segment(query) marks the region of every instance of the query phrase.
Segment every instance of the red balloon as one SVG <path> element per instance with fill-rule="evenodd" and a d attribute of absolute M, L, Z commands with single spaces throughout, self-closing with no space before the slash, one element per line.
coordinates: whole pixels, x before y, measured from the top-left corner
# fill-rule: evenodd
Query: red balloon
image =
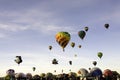
<path fill-rule="evenodd" d="M 103 75 L 106 77 L 114 75 L 113 74 L 111 70 L 109 69 L 105 69 L 107 70 L 104 70 Z"/>

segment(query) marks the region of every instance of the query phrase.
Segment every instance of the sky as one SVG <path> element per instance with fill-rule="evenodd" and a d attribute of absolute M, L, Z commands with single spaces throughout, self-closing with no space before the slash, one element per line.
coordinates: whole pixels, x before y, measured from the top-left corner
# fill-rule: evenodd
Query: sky
<path fill-rule="evenodd" d="M 74 72 L 79 72 L 77 71 L 81 68 L 86 68 L 86 69 L 94 67 L 92 63 L 93 61 L 97 61 L 97 65 L 95 66 L 99 67 L 103 72 L 106 69 L 110 69 L 114 71 L 114 70 L 120 73 L 120 65 L 118 61 L 120 61 L 119 55 L 120 39 L 120 26 L 119 28 L 120 22 L 119 23 L 120 15 L 120 1 L 118 0 L 0 0 L 0 56 L 0 76 L 5 76 L 8 69 L 14 69 L 16 73 L 20 72 L 27 73 L 29 72 L 33 74 L 37 74 L 50 72 L 54 73 L 54 70 L 56 70 L 55 74 L 60 73 L 62 73 L 61 70 L 64 70 L 65 73 L 68 73 L 70 69 Z M 56 41 L 55 36 L 59 31 L 65 31 L 70 33 L 71 37 L 71 38 L 68 44 L 65 48 L 65 53 Z M 86 36 L 82 41 L 78 35 L 78 31 L 83 30 L 87 25 L 89 28 L 88 32 L 86 32 Z M 21 56 L 23 61 L 18 67 L 18 64 L 13 60 L 15 60 L 15 56 Z M 59 65 L 54 65 L 53 66 L 52 61 L 55 57 L 58 61 Z M 103 52 L 103 56 L 100 60 L 97 55 L 98 52 Z M 75 46 L 73 49 L 70 45 L 71 42 L 75 42 Z M 107 23 L 111 26 L 107 29 L 103 25 Z M 47 48 L 51 45 L 53 46 L 52 51 Z M 73 64 L 69 65 L 69 60 L 72 60 Z M 36 67 L 36 69 L 33 73 L 32 67 Z M 78 45 L 82 45 L 82 47 L 78 49 Z M 74 56 L 76 53 L 77 57 Z"/>

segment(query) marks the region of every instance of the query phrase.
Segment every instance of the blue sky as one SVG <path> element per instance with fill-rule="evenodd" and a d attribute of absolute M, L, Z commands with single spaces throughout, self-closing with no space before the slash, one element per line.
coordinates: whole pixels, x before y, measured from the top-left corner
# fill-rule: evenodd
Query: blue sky
<path fill-rule="evenodd" d="M 16 0 L 0 0 L 0 56 L 0 73 L 1 71 L 0 76 L 4 76 L 6 74 L 6 70 L 11 69 L 9 68 L 15 69 L 16 72 L 23 72 L 25 73 L 30 72 L 34 74 L 38 73 L 47 72 L 52 72 L 57 69 L 57 73 L 61 73 L 62 68 L 65 72 L 69 72 L 69 68 L 70 69 L 75 72 L 77 72 L 80 68 L 84 68 L 88 69 L 90 67 L 94 67 L 92 63 L 92 61 L 96 60 L 98 62 L 97 67 L 99 67 L 103 70 L 107 68 L 120 72 L 119 56 L 120 56 L 119 52 L 120 42 L 119 44 L 120 38 L 120 29 L 119 25 L 120 25 L 119 21 L 120 17 L 120 1 L 118 0 L 51 0 Z M 65 49 L 64 53 L 61 48 L 57 43 L 55 39 L 55 34 L 60 31 L 66 31 L 70 33 L 71 34 L 71 38 L 70 42 L 75 42 L 76 44 L 75 48 L 71 48 L 70 43 L 69 43 Z M 89 30 L 87 33 L 86 37 L 82 40 L 77 36 L 78 31 L 83 30 L 85 26 L 89 26 Z M 15 56 L 19 56 L 18 55 L 22 56 L 23 61 L 19 66 L 14 62 Z M 51 64 L 51 62 L 53 58 L 59 59 L 58 60 L 59 65 L 55 65 Z M 102 53 L 103 51 L 103 56 L 101 60 L 97 57 L 97 53 L 101 51 Z M 110 25 L 109 29 L 104 28 L 104 23 L 109 23 Z M 68 64 L 69 59 L 73 61 L 73 65 L 72 66 Z M 49 44 L 53 46 L 53 49 L 50 51 L 48 48 Z M 32 71 L 32 67 L 36 66 L 36 71 L 34 72 Z M 82 48 L 78 49 L 78 45 L 82 45 Z M 77 54 L 77 57 L 74 57 L 75 54 Z"/>

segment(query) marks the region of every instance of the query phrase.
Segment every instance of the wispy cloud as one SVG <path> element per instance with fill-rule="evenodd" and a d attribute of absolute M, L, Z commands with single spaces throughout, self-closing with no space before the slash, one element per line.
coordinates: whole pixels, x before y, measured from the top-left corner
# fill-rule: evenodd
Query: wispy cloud
<path fill-rule="evenodd" d="M 78 6 L 80 3 L 82 7 L 86 5 L 82 5 L 84 4 L 86 4 L 87 5 L 93 3 L 87 0 L 85 1 L 80 2 L 82 1 L 72 1 L 68 4 L 65 4 L 69 1 L 64 2 L 62 1 L 56 1 L 50 4 L 48 3 L 50 2 L 42 2 L 43 4 L 41 5 L 37 4 L 32 7 L 29 5 L 27 5 L 26 4 L 27 8 L 25 8 L 25 10 L 20 9 L 21 8 L 18 4 L 17 8 L 18 7 L 20 10 L 15 9 L 15 10 L 11 8 L 14 8 L 12 7 L 17 5 L 11 5 L 13 6 L 9 8 L 13 10 L 9 11 L 11 10 L 4 11 L 1 13 L 0 14 L 0 19 L 1 17 L 0 21 L 1 21 L 0 25 L 0 29 L 8 31 L 14 31 L 12 32 L 26 30 L 31 29 L 38 30 L 43 33 L 49 33 L 57 31 L 61 31 L 66 30 L 72 32 L 74 31 L 74 28 L 72 28 L 76 26 L 66 25 L 67 24 L 68 24 L 68 20 L 66 24 L 63 19 L 66 15 L 70 15 L 68 14 L 66 14 L 66 9 L 70 10 L 74 10 L 76 8 L 81 8 Z M 63 6 L 61 6 L 61 5 L 57 3 L 59 3 L 63 4 Z M 58 5 L 55 5 L 56 2 Z M 45 6 L 43 5 L 48 4 Z M 65 14 L 62 13 L 65 12 Z M 31 7 L 29 7 L 27 6 L 30 6 Z M 8 7 L 7 5 L 6 7 Z M 64 7 L 62 8 L 60 7 Z M 22 2 L 21 3 L 22 5 Z M 82 4 L 81 3 L 82 3 L 84 3 Z M 71 6 L 72 5 L 74 6 Z M 56 6 L 58 7 L 55 7 Z M 64 17 L 61 17 L 62 16 Z"/>
<path fill-rule="evenodd" d="M 0 30 L 11 31 L 12 31 L 15 32 L 13 31 L 25 30 L 29 27 L 28 26 L 24 26 L 15 24 L 0 24 Z"/>
<path fill-rule="evenodd" d="M 68 31 L 72 33 L 74 33 L 78 26 L 71 25 L 77 23 L 74 20 L 76 16 L 77 20 L 81 20 L 82 19 L 78 19 L 79 17 L 77 19 L 78 14 L 81 13 L 85 12 L 86 11 L 80 12 L 79 9 L 82 10 L 82 8 L 87 7 L 93 5 L 95 6 L 95 3 L 98 3 L 98 1 L 93 2 L 91 1 L 86 0 L 84 1 L 70 1 L 67 3 L 68 1 L 56 1 L 50 4 L 49 2 L 42 2 L 42 3 L 40 6 L 38 2 L 33 8 L 32 5 L 30 8 L 28 4 L 26 9 L 25 10 L 19 9 L 21 10 L 15 10 L 9 11 L 11 10 L 5 11 L 4 10 L 1 14 L 0 12 L 0 21 L 1 21 L 0 25 L 0 29 L 8 31 L 13 31 L 13 32 L 17 31 L 28 30 L 30 29 L 39 31 L 43 33 L 47 34 L 59 31 L 64 31 L 62 30 Z M 92 23 L 96 22 L 96 18 L 92 18 L 91 20 L 82 20 L 85 21 L 89 23 L 93 24 Z M 102 21 L 103 19 L 107 19 L 110 17 L 106 16 L 107 17 L 103 16 Z M 72 19 L 72 15 L 75 13 L 73 20 Z M 111 15 L 113 16 L 120 17 L 115 14 L 113 15 L 115 16 Z M 69 20 L 69 16 L 70 18 L 71 20 Z M 77 12 L 79 13 L 76 14 L 76 12 Z M 43 5 L 47 4 L 46 5 L 46 6 Z M 17 7 L 21 8 L 18 6 L 17 6 Z M 62 3 L 62 7 L 61 5 Z M 58 4 L 59 3 L 61 4 Z M 59 5 L 56 5 L 57 4 Z M 72 22 L 73 21 L 75 22 Z"/>

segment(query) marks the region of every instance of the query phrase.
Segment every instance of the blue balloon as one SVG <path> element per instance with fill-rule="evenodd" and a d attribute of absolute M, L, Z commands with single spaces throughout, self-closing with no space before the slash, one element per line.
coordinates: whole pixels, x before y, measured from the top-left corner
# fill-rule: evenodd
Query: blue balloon
<path fill-rule="evenodd" d="M 91 69 L 90 74 L 90 75 L 94 77 L 98 76 L 102 76 L 102 72 L 101 69 L 100 69 L 96 67 L 95 67 Z"/>

